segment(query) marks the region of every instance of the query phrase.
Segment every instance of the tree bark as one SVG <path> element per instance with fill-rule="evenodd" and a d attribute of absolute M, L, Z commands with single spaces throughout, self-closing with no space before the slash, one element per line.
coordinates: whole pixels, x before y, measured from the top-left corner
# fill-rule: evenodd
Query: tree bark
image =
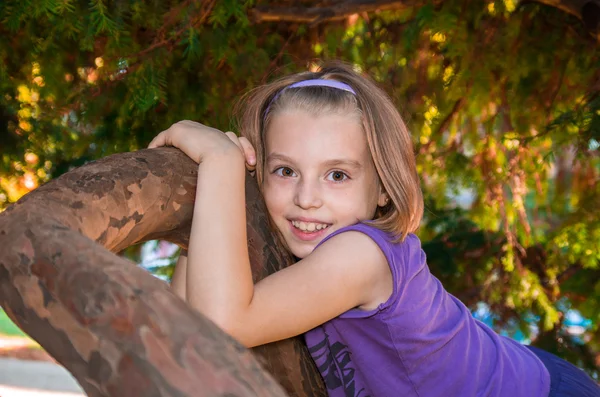
<path fill-rule="evenodd" d="M 165 239 L 187 248 L 196 185 L 197 165 L 177 149 L 161 148 L 111 156 L 73 170 L 31 192 L 0 215 L 0 304 L 16 323 L 73 374 L 89 396 L 282 396 L 288 393 L 295 396 L 326 396 L 322 381 L 303 343 L 297 338 L 267 345 L 254 350 L 271 376 L 265 372 L 252 354 L 172 293 L 166 284 L 134 264 L 114 254 L 133 244 L 150 239 Z M 265 209 L 254 180 L 249 178 L 246 183 L 249 245 L 254 278 L 259 279 L 289 263 L 269 232 Z"/>

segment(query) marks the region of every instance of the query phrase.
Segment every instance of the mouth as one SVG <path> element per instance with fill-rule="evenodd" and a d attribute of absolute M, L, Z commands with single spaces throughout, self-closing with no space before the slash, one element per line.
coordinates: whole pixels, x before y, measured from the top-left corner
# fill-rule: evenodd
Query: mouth
<path fill-rule="evenodd" d="M 291 228 L 292 233 L 298 238 L 303 241 L 309 241 L 317 239 L 325 234 L 331 224 L 316 222 L 311 222 L 296 220 L 288 220 Z"/>

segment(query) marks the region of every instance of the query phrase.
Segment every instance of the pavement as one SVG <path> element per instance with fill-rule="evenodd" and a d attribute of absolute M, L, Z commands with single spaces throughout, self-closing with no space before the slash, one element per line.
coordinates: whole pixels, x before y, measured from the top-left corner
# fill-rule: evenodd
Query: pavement
<path fill-rule="evenodd" d="M 61 366 L 51 362 L 23 360 L 12 358 L 0 358 L 0 397 L 28 397 L 32 396 L 47 397 L 73 397 L 86 396 L 78 384 L 68 371 Z"/>
<path fill-rule="evenodd" d="M 12 358 L 0 358 L 0 397 L 28 397 L 32 396 L 47 397 L 73 397 L 86 396 L 78 384 L 68 371 L 61 366 L 51 362 L 23 360 Z"/>
<path fill-rule="evenodd" d="M 32 348 L 32 342 L 29 338 L 15 337 L 0 337 L 0 376 L 0 397 L 80 397 L 86 395 L 68 371 L 48 358 L 47 354 L 40 349 Z M 16 352 L 26 352 L 25 357 L 36 358 L 38 360 L 19 358 Z M 12 352 L 13 357 L 7 352 Z"/>

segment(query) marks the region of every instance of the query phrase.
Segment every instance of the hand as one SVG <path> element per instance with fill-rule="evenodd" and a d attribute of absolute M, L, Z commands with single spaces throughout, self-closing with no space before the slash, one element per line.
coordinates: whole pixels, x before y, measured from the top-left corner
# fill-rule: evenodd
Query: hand
<path fill-rule="evenodd" d="M 168 129 L 158 134 L 150 143 L 148 148 L 155 148 L 163 146 L 173 146 L 178 148 L 196 162 L 199 163 L 204 160 L 207 156 L 214 155 L 219 155 L 225 153 L 239 153 L 232 149 L 237 146 L 246 160 L 247 168 L 253 170 L 256 163 L 256 157 L 254 149 L 250 143 L 246 138 L 239 138 L 232 132 L 224 133 L 217 129 L 209 127 L 193 121 L 184 120 L 174 124 Z"/>

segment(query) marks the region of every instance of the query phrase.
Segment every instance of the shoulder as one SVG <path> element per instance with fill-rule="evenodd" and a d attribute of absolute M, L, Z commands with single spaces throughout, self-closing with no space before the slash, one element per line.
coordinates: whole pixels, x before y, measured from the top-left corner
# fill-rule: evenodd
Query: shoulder
<path fill-rule="evenodd" d="M 319 245 L 321 245 L 325 243 L 329 240 L 339 235 L 346 235 L 351 234 L 358 235 L 362 234 L 368 236 L 372 240 L 373 240 L 379 245 L 386 245 L 392 241 L 391 236 L 385 232 L 368 223 L 364 222 L 360 222 L 347 226 L 343 227 L 333 232 L 329 235 L 324 238 Z"/>
<path fill-rule="evenodd" d="M 421 244 L 419 238 L 410 232 L 402 241 L 397 242 L 394 235 L 382 230 L 367 222 L 361 222 L 336 230 L 325 238 L 317 247 L 327 244 L 330 240 L 334 239 L 339 242 L 345 241 L 347 245 L 356 242 L 358 245 L 354 247 L 348 247 L 349 250 L 365 248 L 366 245 L 373 249 L 378 248 L 390 262 L 393 261 L 393 257 L 398 255 L 399 253 L 403 254 L 412 251 L 421 251 Z M 338 236 L 346 236 L 341 238 Z"/>
<path fill-rule="evenodd" d="M 335 231 L 323 239 L 314 251 L 334 253 L 343 257 L 352 262 L 359 261 L 363 262 L 370 259 L 386 261 L 389 254 L 389 241 L 384 232 L 372 226 L 362 223 L 358 223 L 340 229 Z"/>
<path fill-rule="evenodd" d="M 371 263 L 370 258 L 376 259 L 373 265 L 379 267 L 383 264 L 392 273 L 394 285 L 406 278 L 407 274 L 420 270 L 426 263 L 426 255 L 422 249 L 420 240 L 415 234 L 409 233 L 402 241 L 396 242 L 395 236 L 376 227 L 366 222 L 362 222 L 339 229 L 335 231 L 321 242 L 319 246 L 328 246 L 334 244 L 342 251 L 339 247 L 344 247 L 343 251 L 348 256 L 348 260 L 364 263 Z"/>
<path fill-rule="evenodd" d="M 319 245 L 311 255 L 317 260 L 325 261 L 340 266 L 343 272 L 359 280 L 364 292 L 364 296 L 360 307 L 364 309 L 370 309 L 386 301 L 392 291 L 392 264 L 388 262 L 394 259 L 385 237 L 385 233 L 379 230 L 372 232 L 368 229 L 376 229 L 371 226 L 367 226 L 363 224 L 358 224 L 335 232 Z"/>

